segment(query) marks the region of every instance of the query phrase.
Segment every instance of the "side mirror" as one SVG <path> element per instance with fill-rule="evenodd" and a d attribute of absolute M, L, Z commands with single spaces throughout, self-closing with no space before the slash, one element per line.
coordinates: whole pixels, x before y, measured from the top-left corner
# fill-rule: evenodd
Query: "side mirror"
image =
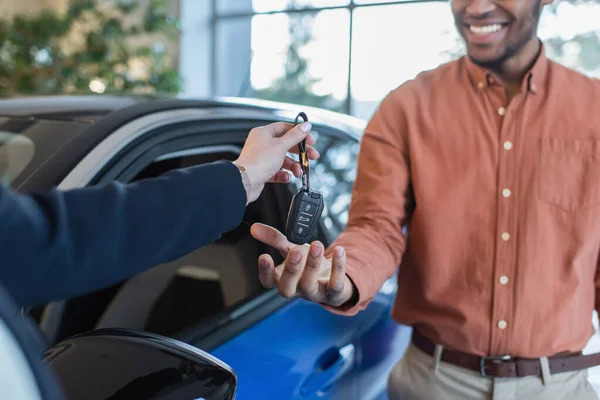
<path fill-rule="evenodd" d="M 193 400 L 234 400 L 237 384 L 237 377 L 229 366 L 212 356 L 194 347 L 170 338 L 152 334 L 121 329 L 103 329 L 75 336 L 59 343 L 49 349 L 46 353 L 44 359 L 59 381 L 68 400 L 118 400 L 122 399 Z"/>

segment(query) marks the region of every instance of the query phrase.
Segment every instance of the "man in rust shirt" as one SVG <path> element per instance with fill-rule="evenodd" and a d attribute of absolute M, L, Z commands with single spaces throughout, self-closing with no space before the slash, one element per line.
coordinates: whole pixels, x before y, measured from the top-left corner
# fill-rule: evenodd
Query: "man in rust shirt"
<path fill-rule="evenodd" d="M 400 264 L 397 295 L 393 316 L 398 322 L 414 327 L 412 345 L 390 375 L 389 399 L 590 399 L 597 398 L 587 380 L 587 368 L 600 363 L 600 356 L 583 357 L 580 353 L 593 333 L 592 310 L 600 306 L 598 270 L 600 238 L 600 83 L 548 60 L 536 32 L 542 8 L 553 0 L 452 0 L 452 11 L 468 52 L 466 57 L 423 73 L 390 93 L 382 102 L 365 130 L 347 228 L 326 252 L 320 243 L 296 247 L 269 226 L 255 225 L 252 230 L 254 237 L 279 249 L 288 258 L 276 269 L 270 256 L 263 255 L 259 260 L 261 280 L 265 287 L 278 286 L 282 296 L 300 296 L 322 304 L 333 312 L 352 316 L 365 308 Z"/>

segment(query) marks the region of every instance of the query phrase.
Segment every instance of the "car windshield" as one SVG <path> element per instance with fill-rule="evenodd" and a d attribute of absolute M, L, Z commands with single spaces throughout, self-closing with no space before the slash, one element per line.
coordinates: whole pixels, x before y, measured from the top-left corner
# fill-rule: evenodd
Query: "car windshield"
<path fill-rule="evenodd" d="M 22 135 L 4 131 L 0 131 L 0 182 L 4 185 L 9 185 L 25 168 L 33 159 L 35 151 L 35 145 L 32 140 Z"/>
<path fill-rule="evenodd" d="M 91 125 L 67 121 L 42 120 L 33 118 L 0 116 L 0 184 L 17 188 L 37 170 L 42 163 L 46 162 L 55 155 L 57 151 L 74 137 Z"/>

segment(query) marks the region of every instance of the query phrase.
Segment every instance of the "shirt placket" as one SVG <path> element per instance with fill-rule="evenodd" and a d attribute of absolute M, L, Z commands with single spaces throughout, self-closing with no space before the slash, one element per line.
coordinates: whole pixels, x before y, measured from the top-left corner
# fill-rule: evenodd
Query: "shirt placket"
<path fill-rule="evenodd" d="M 516 194 L 516 179 L 515 175 L 516 155 L 515 147 L 518 110 L 521 102 L 521 96 L 517 96 L 506 106 L 506 96 L 502 95 L 503 103 L 494 110 L 500 129 L 499 136 L 497 194 L 497 225 L 495 238 L 496 246 L 494 265 L 494 276 L 492 289 L 493 299 L 493 307 L 491 319 L 491 327 L 490 350 L 491 355 L 505 355 L 509 340 L 508 335 L 511 330 L 512 316 L 514 269 L 514 256 L 516 249 L 516 209 L 514 198 Z"/>

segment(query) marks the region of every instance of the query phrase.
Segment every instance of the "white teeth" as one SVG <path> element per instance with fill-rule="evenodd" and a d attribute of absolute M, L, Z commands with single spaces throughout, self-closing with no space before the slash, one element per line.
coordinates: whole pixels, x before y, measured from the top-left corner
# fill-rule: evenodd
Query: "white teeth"
<path fill-rule="evenodd" d="M 492 24 L 494 25 L 478 26 L 470 25 L 469 27 L 471 32 L 475 33 L 476 34 L 484 34 L 497 32 L 501 30 L 502 29 L 502 25 L 498 24 Z"/>

